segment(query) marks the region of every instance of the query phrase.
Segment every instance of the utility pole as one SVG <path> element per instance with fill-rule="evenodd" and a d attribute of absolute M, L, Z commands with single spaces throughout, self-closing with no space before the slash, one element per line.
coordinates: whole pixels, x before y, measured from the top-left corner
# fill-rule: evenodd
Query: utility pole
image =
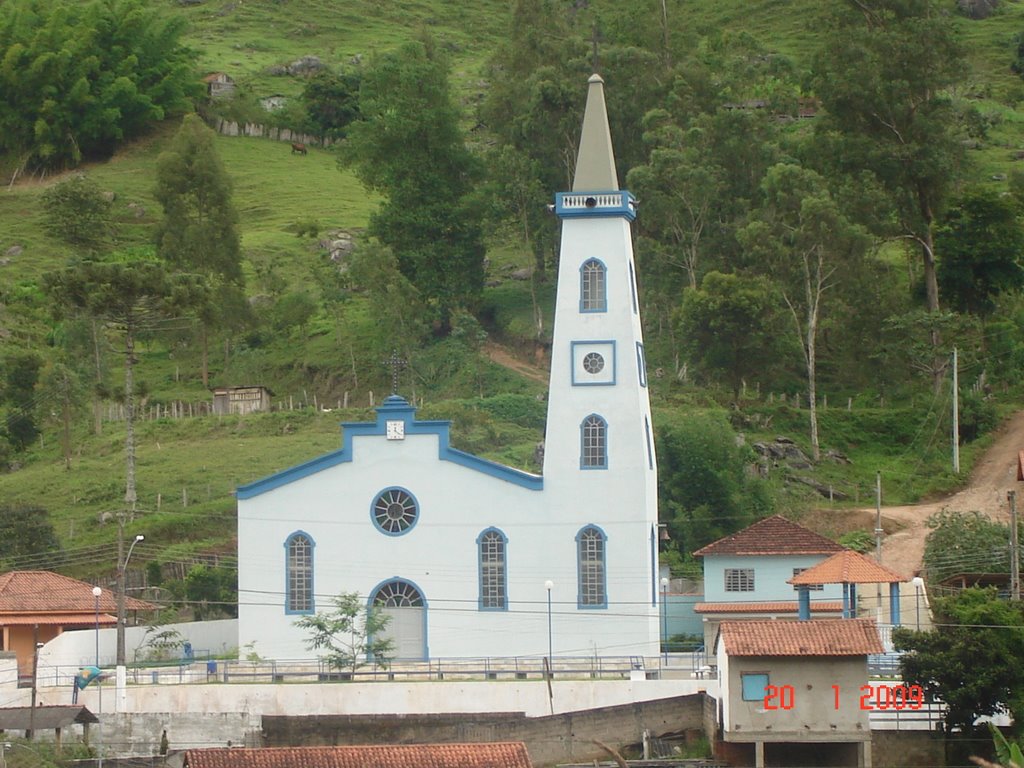
<path fill-rule="evenodd" d="M 876 471 L 876 519 L 874 532 L 876 541 L 876 560 L 881 565 L 882 559 L 881 544 L 883 531 L 881 523 L 881 486 L 880 471 Z M 878 619 L 881 620 L 882 606 L 882 596 L 881 583 L 876 584 L 876 592 L 878 611 Z"/>
<path fill-rule="evenodd" d="M 1020 579 L 1019 564 L 1020 556 L 1018 534 L 1018 527 L 1015 498 L 1015 491 L 1010 490 L 1008 494 L 1010 517 L 1010 572 L 1011 600 L 1020 601 Z"/>
<path fill-rule="evenodd" d="M 954 346 L 952 356 L 952 442 L 953 472 L 958 475 L 960 471 L 959 448 L 958 399 L 958 354 L 957 350 Z"/>

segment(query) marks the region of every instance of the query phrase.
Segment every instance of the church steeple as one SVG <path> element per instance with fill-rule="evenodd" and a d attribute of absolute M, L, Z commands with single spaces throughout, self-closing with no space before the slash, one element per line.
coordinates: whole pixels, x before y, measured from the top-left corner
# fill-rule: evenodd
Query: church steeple
<path fill-rule="evenodd" d="M 593 74 L 589 80 L 588 93 L 572 190 L 577 192 L 582 191 L 609 191 L 619 189 L 603 90 L 603 79 L 597 74 Z"/>

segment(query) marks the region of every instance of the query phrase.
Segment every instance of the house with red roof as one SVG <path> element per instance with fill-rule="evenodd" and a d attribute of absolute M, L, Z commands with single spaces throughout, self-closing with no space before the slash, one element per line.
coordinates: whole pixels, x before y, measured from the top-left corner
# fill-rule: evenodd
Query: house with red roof
<path fill-rule="evenodd" d="M 846 551 L 841 545 L 780 515 L 773 515 L 693 552 L 704 562 L 704 600 L 693 608 L 703 619 L 705 647 L 709 652 L 713 647 L 720 623 L 729 620 L 745 620 L 797 618 L 799 613 L 798 588 L 788 581 L 834 554 Z M 843 610 L 841 585 L 819 583 L 807 586 L 809 609 L 815 617 L 838 618 Z"/>
<path fill-rule="evenodd" d="M 36 643 L 46 643 L 67 630 L 117 626 L 116 592 L 104 588 L 97 600 L 93 593 L 93 585 L 62 575 L 46 571 L 11 571 L 0 575 L 0 650 L 13 651 L 17 656 L 19 679 L 31 679 Z M 153 604 L 126 596 L 124 605 L 128 611 L 147 611 L 157 608 Z"/>
<path fill-rule="evenodd" d="M 227 748 L 189 749 L 184 754 L 183 768 L 304 768 L 311 765 L 320 768 L 533 768 L 525 744 L 521 742 L 416 744 L 259 748 Z"/>
<path fill-rule="evenodd" d="M 868 685 L 868 656 L 884 650 L 873 619 L 825 619 L 820 620 L 722 621 L 715 650 L 719 673 L 720 695 L 716 756 L 736 766 L 871 766 L 871 735 L 869 713 L 877 704 L 875 687 Z"/>

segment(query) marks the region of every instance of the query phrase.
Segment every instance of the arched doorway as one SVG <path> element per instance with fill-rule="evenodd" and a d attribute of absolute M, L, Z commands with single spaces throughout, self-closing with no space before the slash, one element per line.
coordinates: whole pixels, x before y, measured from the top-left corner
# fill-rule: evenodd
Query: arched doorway
<path fill-rule="evenodd" d="M 390 618 L 385 634 L 393 641 L 393 648 L 389 655 L 396 660 L 423 660 L 427 658 L 426 627 L 426 601 L 418 587 L 405 579 L 394 578 L 381 584 L 373 591 L 370 603 L 376 609 L 381 611 Z"/>

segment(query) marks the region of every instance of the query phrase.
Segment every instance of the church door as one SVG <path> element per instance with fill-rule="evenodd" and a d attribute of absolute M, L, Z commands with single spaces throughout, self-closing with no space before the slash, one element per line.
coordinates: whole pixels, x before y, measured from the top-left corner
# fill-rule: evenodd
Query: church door
<path fill-rule="evenodd" d="M 419 589 L 407 581 L 398 579 L 384 583 L 379 587 L 373 597 L 372 604 L 390 618 L 385 634 L 393 641 L 392 658 L 399 660 L 423 660 L 427 659 L 426 634 L 426 603 Z"/>

